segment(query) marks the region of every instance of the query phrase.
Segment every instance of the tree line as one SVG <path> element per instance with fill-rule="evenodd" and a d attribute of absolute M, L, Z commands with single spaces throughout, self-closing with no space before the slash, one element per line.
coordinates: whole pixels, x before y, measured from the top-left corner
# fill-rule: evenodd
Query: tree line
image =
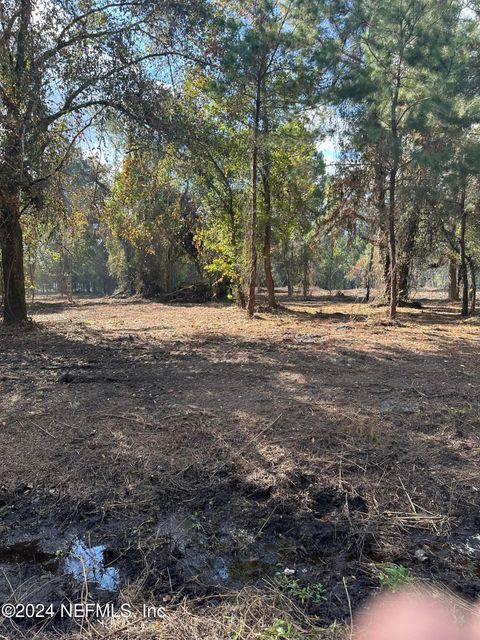
<path fill-rule="evenodd" d="M 480 257 L 479 170 L 479 2 L 447 0 L 194 0 L 188 1 L 0 0 L 0 238 L 5 322 L 20 323 L 27 319 L 26 294 L 38 284 L 38 272 L 54 271 L 57 290 L 110 293 L 116 285 L 124 294 L 161 295 L 198 282 L 234 299 L 253 316 L 259 283 L 265 286 L 268 307 L 276 306 L 275 284 L 300 285 L 305 297 L 314 280 L 331 289 L 347 278 L 370 288 L 375 284 L 392 317 L 410 295 L 416 270 L 443 267 L 448 276 L 450 299 L 462 298 L 462 315 L 475 311 L 476 279 Z"/>

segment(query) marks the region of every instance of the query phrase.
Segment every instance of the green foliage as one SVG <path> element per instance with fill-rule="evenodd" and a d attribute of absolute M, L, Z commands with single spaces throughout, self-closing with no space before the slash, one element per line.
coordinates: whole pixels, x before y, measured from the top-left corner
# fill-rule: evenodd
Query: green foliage
<path fill-rule="evenodd" d="M 277 585 L 288 597 L 298 599 L 303 605 L 309 602 L 320 603 L 326 600 L 325 588 L 320 582 L 309 584 L 302 586 L 298 579 L 288 576 L 283 573 L 277 573 L 275 577 L 275 581 Z"/>
<path fill-rule="evenodd" d="M 378 566 L 378 576 L 381 586 L 394 591 L 402 588 L 410 584 L 414 581 L 414 577 L 410 572 L 408 568 L 402 565 L 398 565 L 394 563 L 386 563 Z"/>
<path fill-rule="evenodd" d="M 365 250 L 365 241 L 357 236 L 352 237 L 344 232 L 330 234 L 321 239 L 318 249 L 317 258 L 315 262 L 315 273 L 314 278 L 318 286 L 331 292 L 341 289 L 352 287 L 361 287 L 365 285 L 363 273 L 355 268 Z"/>
<path fill-rule="evenodd" d="M 367 271 L 371 275 L 370 247 L 374 246 L 378 287 L 388 275 L 389 239 L 395 238 L 398 277 L 411 282 L 414 273 L 434 263 L 445 270 L 447 262 L 460 266 L 461 201 L 466 201 L 465 253 L 473 272 L 480 263 L 480 231 L 478 197 L 480 169 L 478 66 L 474 52 L 480 40 L 479 16 L 458 0 L 443 4 L 435 0 L 338 0 L 224 0 L 215 3 L 199 0 L 193 3 L 167 3 L 161 12 L 139 5 L 132 21 L 128 6 L 118 12 L 98 10 L 79 18 L 89 3 L 71 2 L 72 24 L 64 14 L 26 16 L 32 56 L 41 66 L 23 69 L 23 82 L 16 82 L 12 59 L 5 61 L 6 107 L 14 129 L 22 133 L 23 165 L 28 169 L 26 182 L 9 169 L 19 158 L 10 158 L 2 175 L 20 189 L 28 287 L 64 290 L 68 279 L 77 291 L 108 292 L 115 285 L 125 294 L 155 295 L 200 281 L 210 284 L 223 280 L 238 297 L 251 275 L 252 250 L 258 254 L 258 284 L 263 285 L 270 260 L 276 285 L 287 286 L 290 294 L 300 285 L 305 297 L 313 285 L 332 291 L 365 284 Z M 111 157 L 115 145 L 116 164 L 84 156 L 92 138 L 104 141 L 105 128 L 111 137 L 104 150 Z M 65 39 L 63 54 L 39 59 L 34 49 L 50 52 L 63 26 L 77 37 Z M 51 77 L 63 80 L 58 102 L 73 96 L 66 112 L 56 110 L 45 98 L 54 93 Z M 116 34 L 115 38 L 92 39 L 92 48 L 82 46 L 89 31 L 101 28 Z M 4 34 L 15 53 L 21 21 L 11 19 L 12 29 Z M 148 52 L 145 59 L 118 72 L 110 65 Z M 78 129 L 87 113 L 96 129 L 90 137 Z M 0 143 L 5 152 L 12 148 L 5 128 Z M 327 168 L 319 149 L 325 145 L 331 164 Z M 258 180 L 252 180 L 253 157 L 258 161 Z M 31 105 L 32 111 L 16 108 L 16 99 Z M 180 56 L 161 55 L 175 44 Z M 16 121 L 22 112 L 30 122 Z M 253 226 L 253 199 L 257 202 Z M 257 243 L 249 244 L 255 230 Z"/>
<path fill-rule="evenodd" d="M 295 637 L 295 633 L 292 625 L 288 622 L 282 619 L 276 619 L 271 626 L 266 629 L 257 636 L 258 640 L 293 640 Z"/>
<path fill-rule="evenodd" d="M 169 147 L 162 155 L 148 148 L 140 152 L 135 150 L 135 142 L 132 136 L 120 171 L 116 175 L 111 193 L 106 201 L 104 210 L 108 231 L 107 240 L 111 258 L 110 267 L 124 291 L 131 294 L 154 295 L 180 286 L 182 279 L 191 280 L 196 269 L 198 281 L 198 215 L 197 206 L 190 194 L 189 185 L 175 167 L 175 156 Z"/>
<path fill-rule="evenodd" d="M 41 216 L 27 212 L 23 220 L 25 251 L 25 261 L 28 288 L 43 291 L 56 291 L 65 294 L 70 292 L 94 293 L 98 294 L 111 293 L 112 284 L 108 270 L 108 251 L 102 235 L 99 217 L 99 209 L 105 195 L 105 188 L 98 183 L 104 173 L 104 167 L 96 167 L 92 161 L 81 156 L 80 152 L 76 149 L 62 174 L 57 175 L 44 195 L 46 207 Z"/>

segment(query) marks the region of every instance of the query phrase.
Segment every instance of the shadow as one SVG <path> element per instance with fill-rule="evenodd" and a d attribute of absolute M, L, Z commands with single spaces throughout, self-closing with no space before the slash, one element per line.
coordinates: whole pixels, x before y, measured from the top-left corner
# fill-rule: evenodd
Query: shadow
<path fill-rule="evenodd" d="M 334 312 L 329 312 L 321 308 L 318 310 L 318 303 L 309 305 L 308 302 L 303 301 L 300 303 L 295 302 L 295 308 L 286 306 L 287 303 L 278 305 L 275 309 L 269 310 L 261 310 L 261 313 L 266 313 L 270 315 L 279 317 L 283 316 L 288 317 L 292 317 L 298 320 L 308 322 L 314 325 L 318 322 L 327 321 L 335 322 L 363 321 L 367 321 L 367 316 L 362 314 L 351 314 L 340 311 Z M 303 310 L 302 308 L 317 309 L 316 311 Z"/>
<path fill-rule="evenodd" d="M 443 301 L 438 302 L 426 299 L 417 299 L 422 304 L 421 313 L 405 311 L 405 308 L 402 309 L 402 316 L 417 322 L 427 324 L 453 324 L 463 322 L 466 318 L 461 315 L 461 309 L 459 303 L 453 303 L 447 304 Z M 466 319 L 478 319 L 478 314 L 468 315 Z"/>
<path fill-rule="evenodd" d="M 35 320 L 35 316 L 55 314 L 61 313 L 68 309 L 77 307 L 82 308 L 97 308 L 103 304 L 108 304 L 113 301 L 120 306 L 125 305 L 139 307 L 153 305 L 159 305 L 174 308 L 190 308 L 199 306 L 199 303 L 191 302 L 164 302 L 160 300 L 144 298 L 137 296 L 123 298 L 115 298 L 112 296 L 91 296 L 84 294 L 76 296 L 70 303 L 66 298 L 61 298 L 58 296 L 44 296 L 33 303 L 28 304 L 28 315 Z M 202 307 L 224 308 L 233 307 L 234 303 L 230 302 L 216 301 L 210 301 L 201 304 Z M 2 309 L 0 305 L 0 316 Z"/>
<path fill-rule="evenodd" d="M 92 307 L 96 308 L 100 304 L 109 300 L 109 296 L 98 296 L 84 294 L 74 296 L 73 300 L 69 301 L 66 297 L 62 297 L 58 295 L 44 296 L 39 296 L 33 303 L 27 302 L 27 309 L 29 316 L 34 317 L 38 315 L 47 315 L 61 313 L 68 309 L 80 306 L 83 307 Z"/>
<path fill-rule="evenodd" d="M 313 294 L 309 295 L 305 298 L 303 295 L 297 294 L 290 296 L 282 289 L 279 290 L 275 289 L 276 300 L 280 303 L 286 303 L 303 304 L 307 305 L 316 304 L 320 302 L 326 302 L 330 303 L 341 302 L 348 304 L 361 302 L 364 298 L 364 294 L 360 296 L 356 293 L 348 293 L 334 294 Z M 257 297 L 259 304 L 265 304 L 267 301 L 266 293 L 263 289 L 257 295 Z"/>
<path fill-rule="evenodd" d="M 29 316 L 33 317 L 36 315 L 42 315 L 60 313 L 71 307 L 73 307 L 77 304 L 74 302 L 69 302 L 66 300 L 59 301 L 38 301 L 28 305 L 27 309 Z"/>

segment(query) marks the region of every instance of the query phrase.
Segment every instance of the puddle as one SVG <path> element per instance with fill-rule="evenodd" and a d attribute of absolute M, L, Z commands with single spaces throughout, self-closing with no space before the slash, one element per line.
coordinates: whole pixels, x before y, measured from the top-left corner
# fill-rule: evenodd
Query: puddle
<path fill-rule="evenodd" d="M 272 563 L 261 560 L 257 558 L 234 562 L 230 567 L 229 573 L 233 579 L 245 582 L 265 577 L 272 571 Z"/>
<path fill-rule="evenodd" d="M 226 580 L 230 577 L 228 568 L 225 563 L 223 559 L 224 558 L 219 557 L 214 560 L 214 569 L 216 573 L 216 574 L 220 580 Z"/>
<path fill-rule="evenodd" d="M 54 556 L 54 554 L 42 549 L 41 542 L 36 539 L 28 539 L 26 540 L 20 540 L 4 546 L 0 547 L 0 561 L 10 563 L 40 564 L 49 562 Z"/>
<path fill-rule="evenodd" d="M 158 525 L 157 531 L 157 535 L 161 538 L 165 539 L 169 543 L 171 550 L 177 550 L 181 553 L 185 553 L 186 549 L 193 542 L 200 543 L 202 537 L 200 533 L 200 527 L 197 521 L 190 516 L 176 513 L 171 513 L 161 518 Z"/>
<path fill-rule="evenodd" d="M 89 547 L 83 542 L 77 539 L 72 544 L 64 561 L 64 573 L 72 576 L 79 582 L 89 582 L 94 584 L 100 589 L 107 591 L 113 592 L 118 590 L 120 582 L 120 577 L 118 569 L 105 566 L 105 547 L 101 545 Z"/>
<path fill-rule="evenodd" d="M 161 515 L 157 527 L 157 535 L 167 543 L 183 576 L 183 580 L 207 586 L 213 586 L 224 582 L 243 583 L 258 579 L 272 572 L 272 567 L 278 560 L 278 555 L 265 549 L 265 545 L 258 543 L 253 535 L 242 528 L 233 529 L 224 525 L 213 540 L 204 528 L 204 524 L 197 518 L 185 513 L 178 512 Z"/>

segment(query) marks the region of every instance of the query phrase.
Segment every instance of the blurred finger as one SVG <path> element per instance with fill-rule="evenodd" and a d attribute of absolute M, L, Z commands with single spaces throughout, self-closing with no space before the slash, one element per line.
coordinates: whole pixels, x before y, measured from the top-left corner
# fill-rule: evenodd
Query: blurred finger
<path fill-rule="evenodd" d="M 356 623 L 355 640 L 468 640 L 470 635 L 459 627 L 445 605 L 427 594 L 408 593 L 381 596 L 374 600 L 359 616 Z"/>

